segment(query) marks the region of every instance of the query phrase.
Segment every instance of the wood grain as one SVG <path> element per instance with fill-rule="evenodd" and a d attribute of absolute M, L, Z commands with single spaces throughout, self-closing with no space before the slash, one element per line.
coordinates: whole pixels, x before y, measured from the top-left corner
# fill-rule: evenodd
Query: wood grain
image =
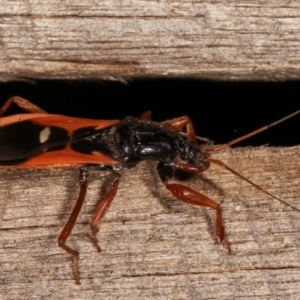
<path fill-rule="evenodd" d="M 128 0 L 120 1 L 106 0 L 102 1 L 78 0 L 63 2 L 55 0 L 44 1 L 40 0 L 16 0 L 14 1 L 2 1 L 0 8 L 0 80 L 31 79 L 92 79 L 125 80 L 138 77 L 174 76 L 234 80 L 276 80 L 299 79 L 300 71 L 300 43 L 299 34 L 300 30 L 299 1 L 268 0 L 225 1 L 174 1 L 166 0 L 156 1 Z"/>
<path fill-rule="evenodd" d="M 68 244 L 80 251 L 81 285 L 75 286 L 72 259 L 57 246 L 57 238 L 75 202 L 78 191 L 78 169 L 20 170 L 0 170 L 0 214 L 0 291 L 1 299 L 99 299 L 292 299 L 300 299 L 299 213 L 276 201 L 240 180 L 224 169 L 214 166 L 202 174 L 188 179 L 186 184 L 220 202 L 224 212 L 225 223 L 233 253 L 229 256 L 224 246 L 218 244 L 213 233 L 214 219 L 213 211 L 189 205 L 174 199 L 161 183 L 155 171 L 155 163 L 143 162 L 123 175 L 116 197 L 102 224 L 98 235 L 102 251 L 99 255 L 92 246 L 89 221 L 97 201 L 110 185 L 110 173 L 102 172 L 92 174 L 85 204 Z M 280 198 L 299 208 L 300 186 L 300 146 L 288 148 L 238 148 L 221 153 L 215 156 Z"/>

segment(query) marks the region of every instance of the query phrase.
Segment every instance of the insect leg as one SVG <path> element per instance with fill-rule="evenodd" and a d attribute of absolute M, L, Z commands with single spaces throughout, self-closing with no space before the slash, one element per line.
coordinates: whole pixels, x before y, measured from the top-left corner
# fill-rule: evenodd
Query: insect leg
<path fill-rule="evenodd" d="M 65 244 L 65 243 L 67 239 L 71 233 L 82 206 L 83 202 L 84 201 L 87 189 L 87 181 L 89 174 L 87 170 L 82 168 L 80 168 L 79 182 L 80 186 L 80 192 L 75 206 L 67 222 L 58 238 L 58 245 L 68 253 L 74 257 L 75 276 L 76 280 L 76 284 L 80 284 L 79 273 L 80 275 L 79 268 L 79 252 L 71 248 Z"/>
<path fill-rule="evenodd" d="M 204 171 L 209 168 L 209 165 L 206 165 L 208 166 L 204 168 L 202 167 L 198 167 L 191 165 L 190 165 L 186 163 L 181 163 L 175 164 L 177 163 L 172 163 L 172 167 L 177 170 L 178 170 L 190 173 L 199 173 Z"/>
<path fill-rule="evenodd" d="M 18 96 L 15 96 L 8 99 L 1 108 L 0 111 L 0 117 L 3 116 L 3 115 L 12 103 L 16 104 L 17 105 L 21 108 L 31 113 L 42 113 L 47 114 L 47 112 L 46 112 L 40 108 L 29 101 L 23 98 Z"/>
<path fill-rule="evenodd" d="M 111 188 L 100 201 L 96 208 L 96 209 L 92 217 L 90 224 L 93 236 L 94 244 L 94 245 L 99 252 L 102 250 L 99 246 L 97 236 L 96 236 L 99 230 L 99 225 L 101 221 L 111 204 L 111 203 L 115 196 L 117 191 L 120 175 L 116 173 L 112 173 L 114 174 L 113 179 L 113 183 Z"/>
<path fill-rule="evenodd" d="M 216 236 L 218 237 L 220 243 L 224 243 L 227 248 L 229 254 L 231 251 L 230 243 L 227 241 L 225 229 L 223 223 L 222 210 L 219 204 L 213 200 L 206 196 L 188 187 L 180 184 L 171 184 L 168 182 L 170 178 L 172 178 L 177 167 L 163 164 L 165 163 L 160 162 L 157 168 L 160 177 L 162 181 L 168 190 L 178 199 L 187 203 L 200 206 L 208 207 L 216 210 L 215 225 Z M 187 165 L 185 165 L 185 171 L 189 171 L 187 169 Z M 191 173 L 197 173 L 192 170 Z"/>
<path fill-rule="evenodd" d="M 167 120 L 161 123 L 174 130 L 179 132 L 182 131 L 184 127 L 186 127 L 187 133 L 187 140 L 190 141 L 196 141 L 196 137 L 194 128 L 192 122 L 189 118 L 188 116 L 184 116 L 176 118 L 169 120 Z"/>
<path fill-rule="evenodd" d="M 161 123 L 174 130 L 179 132 L 182 131 L 185 126 L 186 126 L 187 130 L 187 139 L 190 141 L 196 141 L 196 138 L 194 128 L 192 123 L 188 116 L 183 116 L 181 117 L 176 118 L 169 120 L 167 120 Z M 151 112 L 149 111 L 145 111 L 139 118 L 139 120 L 151 120 L 152 116 Z"/>
<path fill-rule="evenodd" d="M 150 121 L 152 119 L 152 115 L 151 111 L 145 111 L 139 118 L 139 120 L 143 121 L 143 120 L 147 121 L 148 120 Z"/>

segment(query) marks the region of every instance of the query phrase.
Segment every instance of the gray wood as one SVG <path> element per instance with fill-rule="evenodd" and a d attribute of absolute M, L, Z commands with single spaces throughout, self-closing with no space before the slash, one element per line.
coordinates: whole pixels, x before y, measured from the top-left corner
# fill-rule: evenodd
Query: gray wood
<path fill-rule="evenodd" d="M 0 80 L 56 78 L 65 79 L 92 79 L 126 80 L 134 77 L 173 76 L 234 80 L 270 80 L 299 79 L 300 59 L 300 41 L 299 37 L 300 27 L 300 1 L 269 0 L 223 1 L 173 1 L 167 0 L 155 1 L 109 0 L 103 1 L 79 0 L 62 2 L 55 0 L 44 1 L 38 0 L 15 0 L 13 1 L 1 1 L 0 10 Z"/>
<path fill-rule="evenodd" d="M 25 170 L 0 169 L 0 284 L 0 299 L 205 299 L 300 299 L 299 213 L 269 197 L 218 166 L 213 166 L 205 172 L 188 180 L 186 184 L 220 202 L 224 212 L 225 223 L 233 253 L 229 256 L 224 246 L 218 244 L 213 232 L 214 212 L 200 207 L 192 206 L 174 199 L 161 183 L 155 171 L 155 163 L 143 162 L 136 168 L 129 170 L 122 178 L 117 195 L 102 224 L 98 235 L 102 251 L 99 255 L 92 246 L 89 221 L 97 200 L 110 185 L 110 174 L 105 172 L 92 173 L 87 198 L 73 233 L 68 241 L 69 245 L 80 251 L 81 286 L 75 286 L 72 259 L 57 246 L 57 238 L 73 207 L 78 191 L 78 169 Z M 287 202 L 300 208 L 299 200 L 300 194 L 299 162 L 300 146 L 288 148 L 238 148 L 214 155 L 247 177 Z"/>

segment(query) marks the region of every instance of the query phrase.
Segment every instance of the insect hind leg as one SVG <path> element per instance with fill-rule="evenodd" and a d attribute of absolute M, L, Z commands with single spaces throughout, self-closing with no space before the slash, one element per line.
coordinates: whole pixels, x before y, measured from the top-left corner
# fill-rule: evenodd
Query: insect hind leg
<path fill-rule="evenodd" d="M 71 214 L 67 222 L 58 238 L 58 245 L 64 250 L 68 253 L 73 256 L 74 260 L 74 261 L 76 284 L 80 284 L 79 260 L 79 252 L 66 245 L 66 241 L 69 236 L 71 233 L 77 219 L 86 195 L 87 187 L 88 183 L 87 182 L 89 174 L 87 170 L 81 167 L 80 171 L 79 182 L 80 186 L 80 190 L 78 198 Z"/>
<path fill-rule="evenodd" d="M 30 113 L 40 113 L 47 114 L 47 112 L 43 110 L 29 101 L 21 97 L 17 96 L 12 96 L 14 97 L 9 98 L 3 105 L 0 110 L 0 116 L 1 118 L 13 102 L 15 104 L 26 111 Z"/>

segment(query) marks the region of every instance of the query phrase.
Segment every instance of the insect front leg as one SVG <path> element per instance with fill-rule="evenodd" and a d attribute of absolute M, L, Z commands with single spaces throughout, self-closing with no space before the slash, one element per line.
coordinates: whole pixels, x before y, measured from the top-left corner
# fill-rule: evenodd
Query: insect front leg
<path fill-rule="evenodd" d="M 80 186 L 80 190 L 78 198 L 74 208 L 67 222 L 58 238 L 58 245 L 68 253 L 73 256 L 74 260 L 75 275 L 76 283 L 76 284 L 80 284 L 80 283 L 79 274 L 80 276 L 79 267 L 79 252 L 71 248 L 65 244 L 65 243 L 67 239 L 71 233 L 82 206 L 83 202 L 84 201 L 87 189 L 87 181 L 89 174 L 87 170 L 83 168 L 80 168 L 79 182 Z"/>
<path fill-rule="evenodd" d="M 186 127 L 187 135 L 187 140 L 190 141 L 196 141 L 196 137 L 194 128 L 192 122 L 188 116 L 184 116 L 176 118 L 169 120 L 167 120 L 161 123 L 174 130 L 179 132 L 183 130 L 184 127 Z"/>
<path fill-rule="evenodd" d="M 180 117 L 169 120 L 162 122 L 162 124 L 178 132 L 182 131 L 184 127 L 186 127 L 187 133 L 187 140 L 190 141 L 196 141 L 196 137 L 194 128 L 192 122 L 188 116 L 183 116 L 181 117 Z M 139 118 L 140 121 L 144 121 L 146 120 L 150 121 L 152 119 L 152 115 L 150 111 L 145 111 Z"/>
<path fill-rule="evenodd" d="M 145 111 L 139 118 L 140 121 L 150 121 L 152 119 L 152 115 L 151 111 Z"/>
<path fill-rule="evenodd" d="M 113 173 L 113 183 L 111 188 L 110 189 L 100 201 L 96 208 L 96 209 L 92 217 L 90 224 L 93 236 L 94 244 L 99 253 L 102 249 L 100 248 L 98 243 L 97 234 L 99 230 L 99 225 L 104 216 L 111 204 L 116 194 L 118 186 L 120 175 L 116 173 Z"/>
<path fill-rule="evenodd" d="M 196 171 L 192 165 L 190 171 L 188 168 L 188 164 L 177 165 L 181 167 L 179 167 L 167 165 L 161 162 L 160 162 L 157 168 L 160 177 L 162 181 L 168 190 L 178 199 L 187 203 L 195 205 L 207 207 L 216 210 L 215 225 L 216 236 L 218 237 L 220 243 L 224 243 L 227 248 L 229 254 L 231 251 L 230 243 L 227 241 L 225 229 L 223 223 L 222 209 L 218 203 L 206 196 L 188 187 L 181 184 L 170 184 L 169 179 L 173 177 L 175 169 L 180 169 L 192 173 L 198 173 L 202 171 L 200 170 Z"/>
<path fill-rule="evenodd" d="M 18 96 L 15 96 L 8 99 L 1 108 L 0 111 L 0 117 L 3 116 L 3 115 L 12 103 L 16 104 L 17 105 L 21 108 L 28 112 L 33 113 L 40 113 L 47 114 L 47 112 L 46 112 L 40 108 L 29 101 L 23 98 Z"/>

